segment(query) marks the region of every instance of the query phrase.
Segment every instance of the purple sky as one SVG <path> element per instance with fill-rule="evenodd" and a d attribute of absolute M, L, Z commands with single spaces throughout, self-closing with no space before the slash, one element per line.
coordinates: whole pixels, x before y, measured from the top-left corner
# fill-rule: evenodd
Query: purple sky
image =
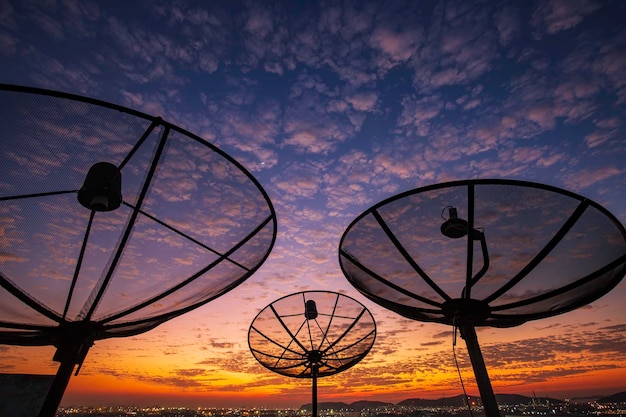
<path fill-rule="evenodd" d="M 376 376 L 390 398 L 428 396 L 431 366 L 449 377 L 435 388 L 451 396 L 461 392 L 450 355 L 451 331 L 444 326 L 409 321 L 366 300 L 346 281 L 339 267 L 337 251 L 341 235 L 356 216 L 381 200 L 413 188 L 449 181 L 474 178 L 504 178 L 539 182 L 573 191 L 604 205 L 622 223 L 626 222 L 626 3 L 621 1 L 562 0 L 530 1 L 347 1 L 343 2 L 43 1 L 35 2 L 0 0 L 0 81 L 84 95 L 157 115 L 211 142 L 243 164 L 259 181 L 277 209 L 278 235 L 274 249 L 260 270 L 235 290 L 201 308 L 141 336 L 104 341 L 94 346 L 77 380 L 86 375 L 121 375 L 130 380 L 199 392 L 248 390 L 253 397 L 258 387 L 271 386 L 286 396 L 294 386 L 255 363 L 246 343 L 248 327 L 258 312 L 273 300 L 298 290 L 339 290 L 367 305 L 377 321 L 380 336 L 364 362 L 322 388 L 329 394 L 341 394 L 344 381 L 379 399 L 370 384 Z M 503 370 L 493 377 L 495 389 L 528 394 L 528 385 L 562 397 L 584 392 L 606 370 L 608 382 L 626 374 L 626 284 L 622 282 L 611 293 L 583 309 L 509 330 L 489 329 L 479 333 L 489 367 Z M 0 372 L 20 372 L 44 362 L 40 372 L 54 372 L 50 351 L 32 353 L 26 362 L 18 347 L 0 346 L 7 361 Z M 608 393 L 626 390 L 624 382 L 614 382 L 597 390 Z M 9 247 L 0 227 L 0 269 Z M 304 393 L 309 386 L 295 383 Z"/>

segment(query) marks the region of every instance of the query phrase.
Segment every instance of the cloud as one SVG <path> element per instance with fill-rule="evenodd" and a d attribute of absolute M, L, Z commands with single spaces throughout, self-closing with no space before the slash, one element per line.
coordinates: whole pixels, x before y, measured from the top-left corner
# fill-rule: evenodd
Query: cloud
<path fill-rule="evenodd" d="M 492 344 L 483 347 L 483 354 L 488 365 L 497 371 L 492 373 L 492 377 L 496 374 L 509 374 L 513 371 L 515 375 L 513 379 L 527 383 L 546 381 L 568 375 L 585 374 L 603 369 L 610 369 L 623 367 L 621 363 L 626 355 L 622 333 L 600 329 L 593 331 L 585 331 L 578 334 L 567 334 L 546 338 L 532 338 L 504 344 Z M 501 378 L 497 376 L 493 379 L 497 381 Z M 570 365 L 566 367 L 562 365 L 566 363 Z"/>
<path fill-rule="evenodd" d="M 608 80 L 609 84 L 607 88 L 610 90 L 615 90 L 618 97 L 617 103 L 620 104 L 626 102 L 626 75 L 623 74 L 626 69 L 626 58 L 623 53 L 621 45 L 623 45 L 626 38 L 626 32 L 622 31 L 613 38 L 605 41 L 602 45 L 599 45 L 597 50 L 593 50 L 595 59 L 591 67 L 593 71 Z"/>
<path fill-rule="evenodd" d="M 197 368 L 193 368 L 191 369 L 178 369 L 173 371 L 174 374 L 179 376 L 182 377 L 187 378 L 201 376 L 206 374 L 206 369 Z M 178 384 L 173 384 L 176 385 Z"/>
<path fill-rule="evenodd" d="M 284 117 L 284 128 L 285 138 L 282 142 L 282 146 L 293 147 L 297 152 L 315 154 L 328 154 L 336 149 L 340 143 L 345 141 L 354 134 L 355 127 L 345 116 L 336 114 L 324 112 L 326 96 L 334 96 L 333 92 L 327 90 L 326 85 L 314 79 L 306 77 L 296 86 L 297 96 L 292 98 L 292 105 L 286 109 Z"/>
<path fill-rule="evenodd" d="M 401 32 L 397 32 L 388 28 L 380 27 L 375 28 L 370 36 L 370 45 L 381 52 L 380 57 L 377 58 L 377 67 L 383 74 L 398 64 L 408 61 L 417 51 L 417 47 L 422 39 L 421 34 L 415 30 L 406 30 Z"/>
<path fill-rule="evenodd" d="M 600 146 L 606 142 L 618 132 L 614 131 L 616 130 L 610 131 L 597 130 L 585 136 L 585 142 L 589 148 L 594 148 Z"/>
<path fill-rule="evenodd" d="M 12 55 L 16 53 L 19 42 L 16 37 L 4 31 L 0 31 L 0 55 Z"/>
<path fill-rule="evenodd" d="M 321 179 L 319 175 L 319 170 L 323 169 L 323 165 L 317 164 L 305 164 L 301 165 L 291 164 L 284 168 L 283 174 L 274 178 L 272 182 L 275 188 L 281 192 L 281 197 L 287 201 L 293 201 L 302 198 L 311 198 L 319 191 Z"/>
<path fill-rule="evenodd" d="M 624 170 L 618 167 L 609 165 L 596 168 L 597 169 L 586 168 L 582 169 L 575 173 L 571 173 L 564 175 L 566 183 L 567 183 L 570 189 L 585 189 L 597 184 L 605 181 L 610 178 L 624 174 Z"/>
<path fill-rule="evenodd" d="M 11 253 L 2 251 L 1 253 L 0 251 L 0 263 L 9 262 L 24 262 L 28 261 L 28 258 Z M 2 235 L 4 234 L 0 233 L 0 240 L 4 240 Z"/>
<path fill-rule="evenodd" d="M 520 10 L 513 6 L 509 5 L 505 5 L 494 14 L 495 25 L 499 33 L 499 40 L 501 45 L 506 46 L 510 45 L 514 39 L 520 36 L 522 28 Z"/>
<path fill-rule="evenodd" d="M 374 92 L 362 92 L 349 95 L 346 100 L 355 110 L 368 112 L 374 110 L 378 99 L 378 94 Z"/>
<path fill-rule="evenodd" d="M 489 25 L 489 9 L 472 8 L 469 4 L 461 2 L 448 2 L 437 5 L 433 13 L 432 19 L 440 21 L 441 25 L 431 25 L 425 36 L 426 41 L 422 44 L 417 54 L 412 58 L 411 63 L 415 70 L 414 83 L 417 89 L 431 92 L 441 86 L 464 84 L 476 79 L 491 69 L 492 63 L 498 56 L 496 41 L 498 37 L 494 28 Z"/>
<path fill-rule="evenodd" d="M 539 33 L 543 31 L 549 34 L 554 34 L 558 32 L 572 28 L 579 24 L 586 16 L 601 7 L 601 4 L 592 0 L 578 0 L 574 1 L 562 0 L 550 0 L 540 4 L 534 12 L 531 21 Z"/>
<path fill-rule="evenodd" d="M 430 342 L 424 342 L 419 345 L 426 347 L 434 346 L 438 346 L 444 343 L 443 341 L 432 341 Z"/>
<path fill-rule="evenodd" d="M 210 339 L 209 344 L 212 348 L 219 349 L 231 349 L 236 346 L 236 344 L 232 342 L 222 342 L 218 341 L 215 339 Z"/>
<path fill-rule="evenodd" d="M 431 95 L 425 97 L 405 96 L 402 101 L 403 110 L 398 120 L 398 126 L 410 126 L 410 132 L 420 136 L 429 136 L 431 132 L 431 121 L 437 117 L 443 109 L 443 101 L 441 97 L 437 95 Z"/>
<path fill-rule="evenodd" d="M 275 18 L 271 14 L 269 11 L 257 5 L 248 10 L 248 16 L 244 28 L 247 31 L 253 36 L 263 38 L 273 31 Z"/>

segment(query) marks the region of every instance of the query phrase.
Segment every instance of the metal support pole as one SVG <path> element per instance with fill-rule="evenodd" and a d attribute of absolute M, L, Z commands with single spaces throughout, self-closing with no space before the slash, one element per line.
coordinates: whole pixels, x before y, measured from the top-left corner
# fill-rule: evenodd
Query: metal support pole
<path fill-rule="evenodd" d="M 93 343 L 93 339 L 86 337 L 81 333 L 72 327 L 68 327 L 62 335 L 66 342 L 65 344 L 58 345 L 53 360 L 60 363 L 57 373 L 42 405 L 38 417 L 54 417 L 60 404 L 72 374 L 76 365 L 78 365 L 77 374 L 89 350 Z"/>
<path fill-rule="evenodd" d="M 461 337 L 465 340 L 478 387 L 486 416 L 487 417 L 500 417 L 498 406 L 491 384 L 484 361 L 478 342 L 476 332 L 472 323 L 467 321 L 461 321 L 459 328 L 461 333 Z"/>
<path fill-rule="evenodd" d="M 59 406 L 74 369 L 75 361 L 71 360 L 67 360 L 60 363 L 56 376 L 47 394 L 41 409 L 39 413 L 38 417 L 54 417 Z"/>
<path fill-rule="evenodd" d="M 318 370 L 317 365 L 313 365 L 312 370 L 312 417 L 317 417 L 317 379 Z"/>

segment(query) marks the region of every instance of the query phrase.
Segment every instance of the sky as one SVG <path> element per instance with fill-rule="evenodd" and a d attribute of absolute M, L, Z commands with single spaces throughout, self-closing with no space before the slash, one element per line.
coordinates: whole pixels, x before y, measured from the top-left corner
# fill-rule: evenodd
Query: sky
<path fill-rule="evenodd" d="M 453 332 L 449 326 L 408 320 L 366 299 L 343 277 L 338 260 L 339 240 L 350 223 L 370 206 L 404 191 L 449 181 L 479 178 L 501 178 L 539 182 L 575 192 L 601 204 L 626 224 L 626 3 L 619 1 L 563 0 L 482 2 L 478 1 L 213 2 L 173 1 L 0 1 L 0 81 L 84 95 L 156 115 L 202 137 L 240 162 L 261 183 L 275 207 L 278 223 L 276 243 L 264 265 L 241 285 L 210 303 L 137 336 L 96 341 L 78 376 L 71 379 L 62 404 L 151 404 L 197 406 L 298 406 L 310 401 L 311 382 L 272 373 L 256 361 L 248 348 L 248 330 L 257 313 L 275 300 L 298 291 L 317 290 L 338 291 L 356 299 L 370 310 L 377 324 L 377 340 L 368 355 L 351 369 L 319 380 L 319 401 L 355 401 L 364 399 L 395 402 L 410 398 L 440 398 L 463 393 L 453 355 Z M 626 282 L 621 283 L 607 295 L 572 312 L 506 329 L 480 328 L 478 336 L 495 392 L 568 398 L 626 391 Z M 55 374 L 52 347 L 1 346 L 1 373 Z M 478 393 L 463 341 L 457 339 L 456 350 L 461 375 L 469 393 Z"/>

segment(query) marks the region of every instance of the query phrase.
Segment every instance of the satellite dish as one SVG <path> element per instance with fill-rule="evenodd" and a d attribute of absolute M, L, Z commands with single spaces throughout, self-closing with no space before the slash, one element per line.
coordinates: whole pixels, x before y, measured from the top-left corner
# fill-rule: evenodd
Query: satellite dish
<path fill-rule="evenodd" d="M 347 296 L 338 293 L 326 291 L 308 291 L 291 294 L 275 301 L 263 309 L 254 319 L 249 330 L 248 341 L 251 352 L 263 366 L 272 371 L 292 378 L 312 378 L 312 415 L 317 417 L 317 378 L 333 375 L 343 371 L 353 366 L 367 355 L 373 345 L 376 335 L 376 326 L 372 315 L 361 303 Z"/>
<path fill-rule="evenodd" d="M 140 334 L 221 296 L 251 276 L 268 257 L 276 237 L 276 217 L 271 201 L 256 179 L 239 163 L 209 142 L 157 117 L 93 99 L 52 91 L 0 84 L 0 168 L 0 229 L 4 232 L 0 241 L 0 343 L 15 345 L 54 345 L 57 349 L 54 359 L 61 364 L 39 416 L 54 416 L 75 365 L 80 366 L 95 340 Z"/>
<path fill-rule="evenodd" d="M 499 416 L 498 408 L 475 333 L 475 326 L 510 327 L 532 320 L 558 315 L 592 302 L 612 289 L 626 275 L 626 231 L 617 219 L 599 204 L 573 193 L 543 184 L 508 180 L 466 180 L 435 185 L 409 191 L 380 202 L 357 217 L 344 232 L 339 245 L 339 261 L 343 272 L 350 283 L 369 299 L 409 319 L 457 326 L 466 342 L 487 417 Z"/>

